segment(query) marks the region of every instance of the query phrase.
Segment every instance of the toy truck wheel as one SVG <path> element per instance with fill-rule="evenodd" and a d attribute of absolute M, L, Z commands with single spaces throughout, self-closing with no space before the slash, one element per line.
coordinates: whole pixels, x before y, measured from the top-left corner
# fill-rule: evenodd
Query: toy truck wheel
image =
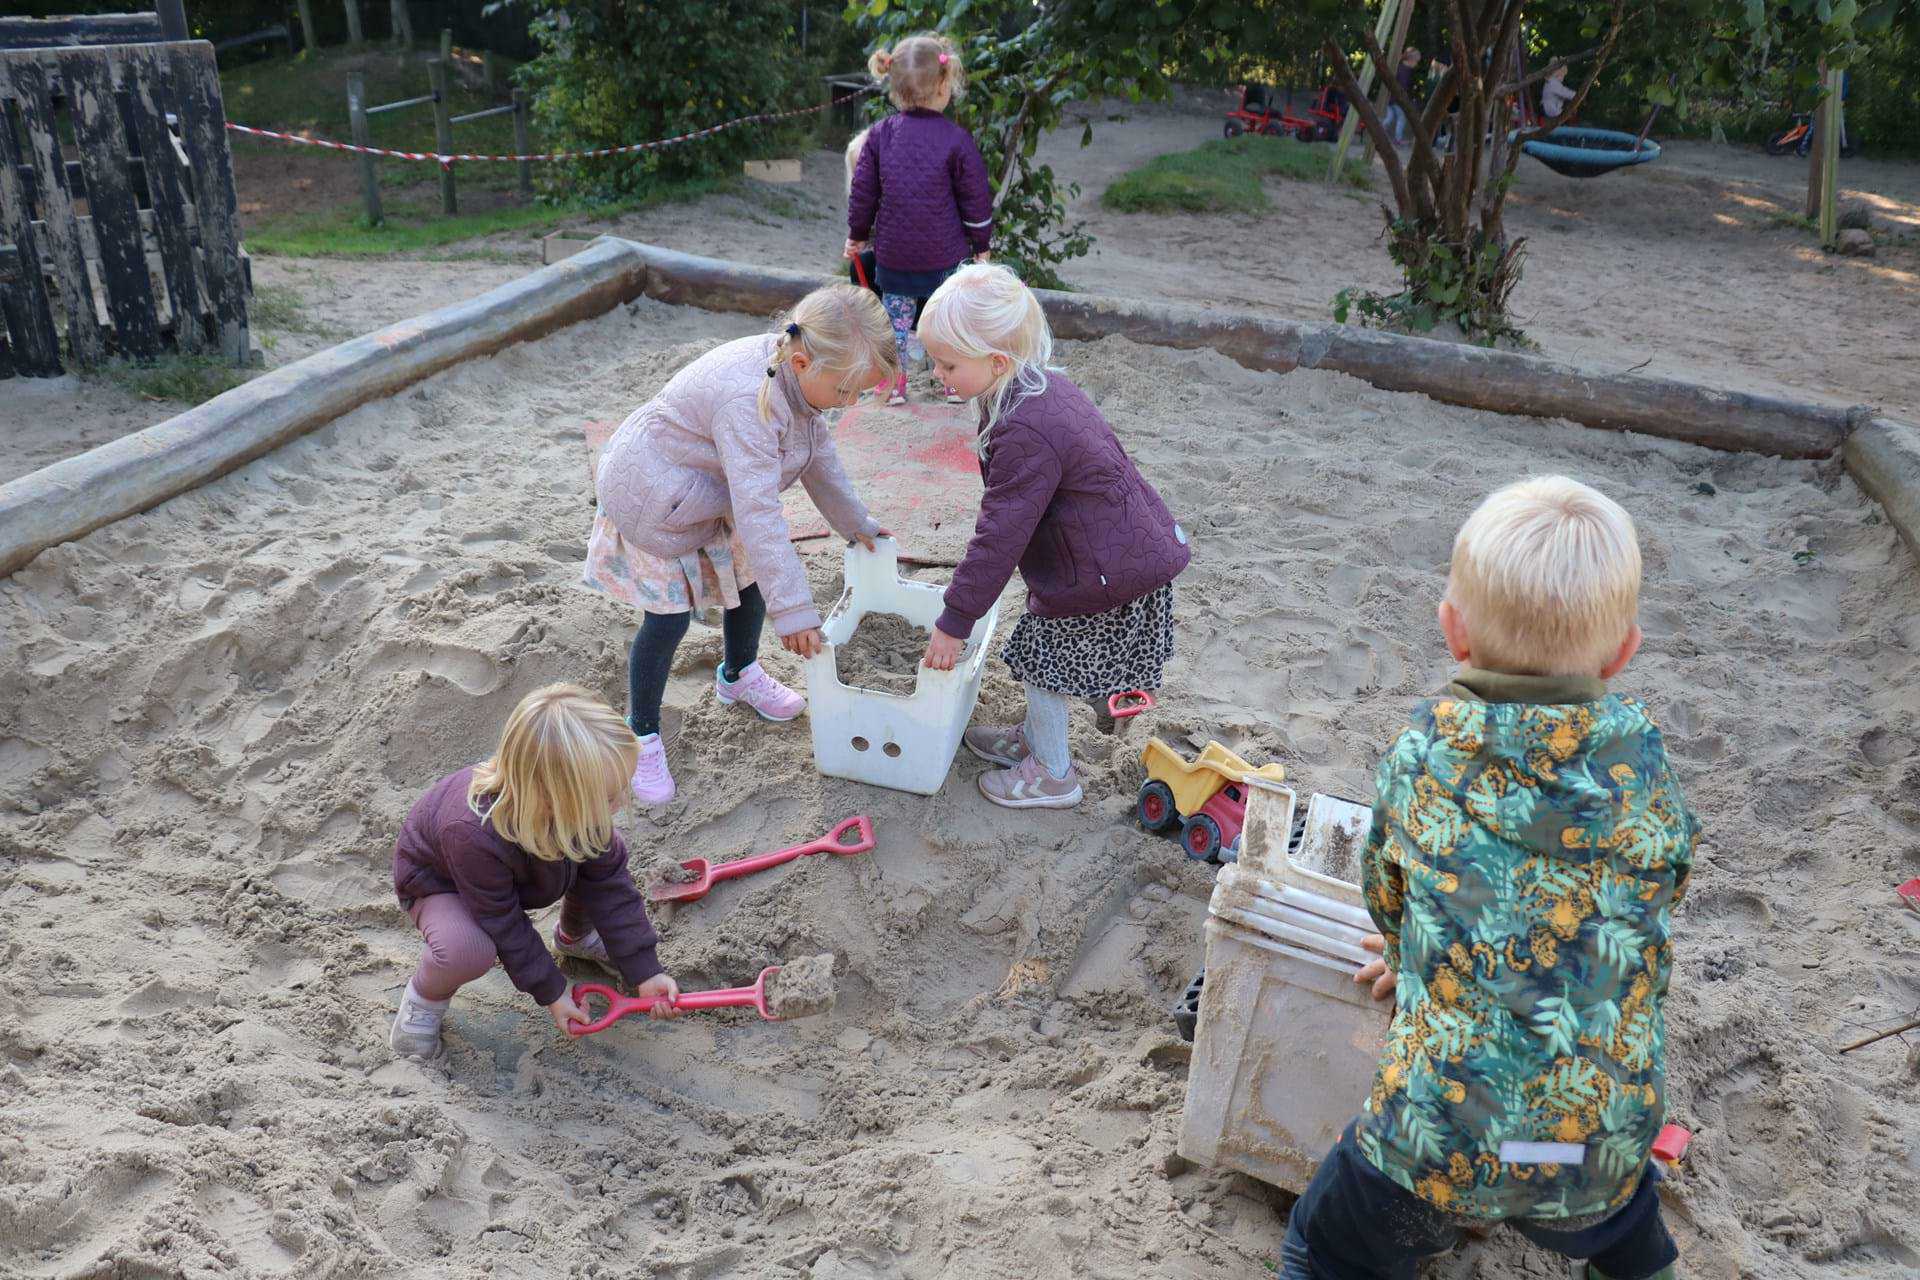
<path fill-rule="evenodd" d="M 1244 128 L 1240 122 L 1232 119 L 1225 121 L 1224 128 L 1224 135 L 1228 140 L 1239 136 L 1244 132 Z"/>
<path fill-rule="evenodd" d="M 1187 857 L 1198 862 L 1211 862 L 1220 851 L 1222 833 L 1215 820 L 1204 814 L 1197 814 L 1185 821 L 1182 831 L 1182 844 Z"/>
<path fill-rule="evenodd" d="M 1156 833 L 1164 833 L 1179 823 L 1180 819 L 1175 807 L 1171 790 L 1164 782 L 1149 781 L 1142 786 L 1137 799 L 1137 817 L 1142 827 L 1148 831 Z"/>
<path fill-rule="evenodd" d="M 1261 128 L 1261 133 L 1266 136 L 1280 136 L 1282 132 L 1281 126 L 1277 122 L 1269 121 Z"/>

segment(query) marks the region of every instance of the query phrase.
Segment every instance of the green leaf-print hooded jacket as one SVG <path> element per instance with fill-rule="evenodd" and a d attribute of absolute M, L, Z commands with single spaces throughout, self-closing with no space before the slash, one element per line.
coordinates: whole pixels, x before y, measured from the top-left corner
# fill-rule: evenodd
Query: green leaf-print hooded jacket
<path fill-rule="evenodd" d="M 1381 763 L 1364 873 L 1366 905 L 1386 939 L 1386 963 L 1398 973 L 1397 1003 L 1386 1052 L 1356 1135 L 1363 1154 L 1386 1176 L 1439 1208 L 1478 1218 L 1584 1219 L 1619 1208 L 1633 1192 L 1664 1114 L 1663 1002 L 1671 967 L 1669 911 L 1684 891 L 1698 830 L 1667 759 L 1660 733 L 1641 703 L 1608 692 L 1600 680 L 1515 676 L 1464 669 L 1445 697 L 1423 703 Z"/>

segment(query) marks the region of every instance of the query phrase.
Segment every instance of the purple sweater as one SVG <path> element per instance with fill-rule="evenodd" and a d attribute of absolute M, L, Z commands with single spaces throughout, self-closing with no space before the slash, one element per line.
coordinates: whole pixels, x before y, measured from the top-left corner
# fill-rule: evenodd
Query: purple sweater
<path fill-rule="evenodd" d="M 526 913 L 577 894 L 623 977 L 636 985 L 664 971 L 656 955 L 657 936 L 627 867 L 628 853 L 617 831 L 608 850 L 588 862 L 543 861 L 503 839 L 468 806 L 467 793 L 474 769 L 469 767 L 439 780 L 410 810 L 393 851 L 393 886 L 403 908 L 434 894 L 458 893 L 492 941 L 513 984 L 545 1006 L 566 992 L 567 982 Z"/>
<path fill-rule="evenodd" d="M 982 473 L 985 489 L 973 537 L 944 597 L 946 608 L 937 621 L 940 631 L 963 640 L 1003 592 L 1016 564 L 1028 588 L 1027 611 L 1042 616 L 1082 616 L 1112 611 L 1171 582 L 1189 564 L 1190 552 L 1160 496 L 1141 475 L 1088 395 L 1063 375 L 1050 372 L 1045 392 L 1016 401 L 990 433 Z"/>
<path fill-rule="evenodd" d="M 992 197 L 983 161 L 971 135 L 940 113 L 916 108 L 888 117 L 871 127 L 858 159 L 849 194 L 848 225 L 851 240 L 872 240 L 878 265 L 896 272 L 942 271 L 990 249 L 993 217 Z"/>

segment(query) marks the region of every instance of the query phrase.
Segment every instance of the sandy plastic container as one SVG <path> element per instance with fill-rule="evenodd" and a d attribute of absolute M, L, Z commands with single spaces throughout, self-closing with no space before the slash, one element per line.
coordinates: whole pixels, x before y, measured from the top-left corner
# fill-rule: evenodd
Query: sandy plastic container
<path fill-rule="evenodd" d="M 1298 1194 L 1346 1124 L 1360 1112 L 1380 1060 L 1392 1004 L 1376 1001 L 1352 976 L 1371 957 L 1359 940 L 1373 930 L 1356 885 L 1319 874 L 1310 867 L 1340 862 L 1344 849 L 1323 847 L 1335 827 L 1350 834 L 1353 817 L 1347 802 L 1316 795 L 1297 818 L 1293 792 L 1284 787 L 1251 786 L 1243 860 L 1222 868 L 1210 899 L 1205 973 L 1178 1153 L 1200 1164 L 1231 1168 Z"/>
<path fill-rule="evenodd" d="M 845 555 L 845 591 L 822 625 L 827 649 L 805 663 L 814 754 L 820 773 L 920 794 L 933 794 L 941 788 L 977 701 L 989 644 L 997 623 L 998 604 L 977 622 L 969 646 L 953 671 L 918 669 L 913 694 L 901 695 L 847 685 L 837 676 L 836 647 L 849 641 L 867 613 L 894 613 L 930 632 L 943 609 L 943 585 L 900 578 L 896 543 L 883 537 L 873 553 L 852 545 Z"/>

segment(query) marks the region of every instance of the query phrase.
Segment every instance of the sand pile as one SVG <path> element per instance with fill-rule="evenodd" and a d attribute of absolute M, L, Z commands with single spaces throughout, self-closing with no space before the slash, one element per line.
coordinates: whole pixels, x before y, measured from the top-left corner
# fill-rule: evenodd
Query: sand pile
<path fill-rule="evenodd" d="M 864 614 L 847 644 L 835 646 L 836 670 L 841 681 L 849 685 L 882 692 L 909 695 L 915 690 L 921 658 L 925 655 L 930 633 L 901 615 L 877 612 Z"/>
<path fill-rule="evenodd" d="M 1199 968 L 1208 872 L 1128 820 L 1144 734 L 1214 736 L 1252 760 L 1280 759 L 1299 788 L 1365 798 L 1380 747 L 1448 669 L 1432 617 L 1453 528 L 1489 486 L 1551 467 L 1598 482 L 1635 511 L 1647 550 L 1646 648 L 1627 682 L 1657 710 L 1709 835 L 1683 911 L 1669 1033 L 1673 1112 L 1699 1134 L 1689 1169 L 1666 1193 L 1692 1276 L 1903 1275 L 1919 1265 L 1920 1123 L 1896 1046 L 1835 1059 L 1829 1047 L 1920 1002 L 1920 924 L 1871 906 L 1920 869 L 1920 574 L 1836 465 L 1781 463 L 1439 407 L 1328 375 L 1252 376 L 1217 358 L 1108 343 L 1061 350 L 1193 535 L 1196 561 L 1180 585 L 1181 647 L 1157 710 L 1108 737 L 1076 710 L 1071 736 L 1090 799 L 1073 813 L 1009 814 L 981 803 L 968 757 L 931 800 L 818 777 L 805 723 L 774 727 L 710 697 L 719 634 L 693 631 L 668 694 L 680 796 L 657 814 L 624 817 L 636 859 L 737 856 L 813 838 L 855 812 L 874 818 L 872 853 L 799 859 L 657 914 L 669 969 L 687 989 L 747 982 L 765 966 L 836 955 L 832 1012 L 789 1022 L 686 1017 L 567 1042 L 497 972 L 460 994 L 440 1062 L 393 1061 L 385 1030 L 418 946 L 388 887 L 389 846 L 406 808 L 434 778 L 484 755 L 508 710 L 529 688 L 567 678 L 622 705 L 632 614 L 575 586 L 589 518 L 579 421 L 620 418 L 701 348 L 753 324 L 645 303 L 381 401 L 204 489 L 42 556 L 0 591 L 0 1275 L 269 1276 L 1243 1277 L 1260 1273 L 1282 1230 L 1272 1196 L 1173 1156 L 1187 1061 L 1165 1009 Z M 1557 1265 L 1503 1235 L 1438 1263 L 1435 1276 L 1559 1276 Z M 979 720 L 1017 720 L 1020 689 L 990 663 Z M 816 599 L 829 604 L 839 555 L 815 554 Z M 799 666 L 769 643 L 763 661 L 791 683 Z"/>
<path fill-rule="evenodd" d="M 831 953 L 794 959 L 783 964 L 767 985 L 766 994 L 768 1008 L 777 1019 L 788 1019 L 820 1016 L 832 1010 L 838 998 L 833 974 L 835 958 Z"/>

